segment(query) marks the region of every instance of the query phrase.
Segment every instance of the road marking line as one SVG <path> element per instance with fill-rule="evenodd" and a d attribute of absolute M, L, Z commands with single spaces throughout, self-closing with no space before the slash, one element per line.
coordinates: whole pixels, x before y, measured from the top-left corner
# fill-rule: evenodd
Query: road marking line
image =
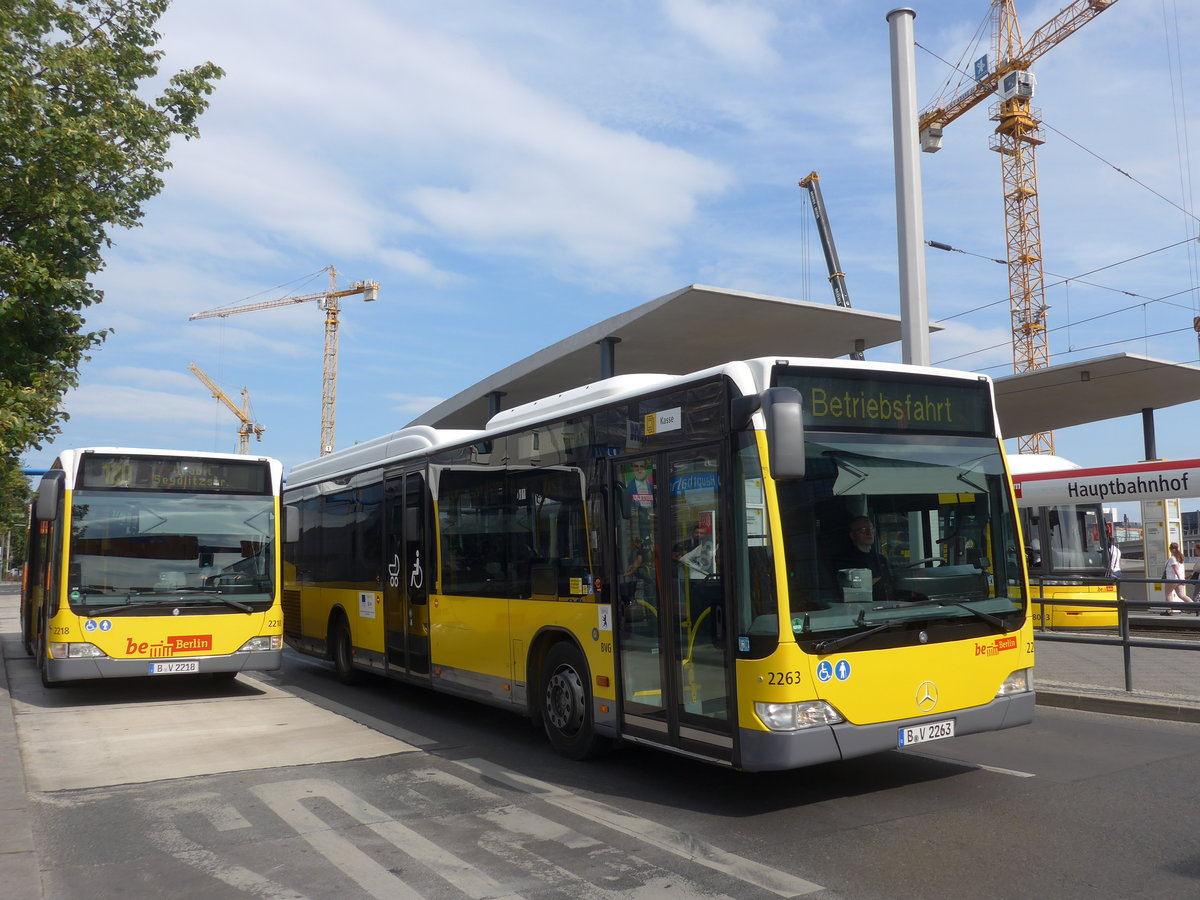
<path fill-rule="evenodd" d="M 384 900 L 420 900 L 421 895 L 349 841 L 331 830 L 329 826 L 303 805 L 302 800 L 321 798 L 332 803 L 421 864 L 471 897 L 480 900 L 521 900 L 519 895 L 511 893 L 484 873 L 398 822 L 335 782 L 322 779 L 299 779 L 259 785 L 252 789 L 268 806 L 326 858 L 372 896 Z"/>
<path fill-rule="evenodd" d="M 225 860 L 186 837 L 174 826 L 173 818 L 183 812 L 194 812 L 193 802 L 201 805 L 200 812 L 209 818 L 217 828 L 240 819 L 245 821 L 234 808 L 226 806 L 221 811 L 218 794 L 202 794 L 151 804 L 151 815 L 159 820 L 159 827 L 151 829 L 148 839 L 169 855 L 207 875 L 223 882 L 241 893 L 268 900 L 308 900 L 306 895 L 281 885 L 266 877 Z"/>
<path fill-rule="evenodd" d="M 1008 775 L 1021 778 L 1032 778 L 1037 777 L 1035 773 L 1031 773 L 1004 768 L 985 765 L 979 765 L 978 768 L 994 773 Z"/>
<path fill-rule="evenodd" d="M 973 770 L 982 770 L 1005 775 L 1022 778 L 1032 778 L 1037 777 L 1035 773 L 1030 773 L 1021 771 L 975 763 L 968 762 L 912 750 L 903 750 L 904 754 L 946 764 L 955 765 L 961 768 Z"/>
<path fill-rule="evenodd" d="M 823 890 L 822 886 L 723 850 L 696 839 L 691 835 L 631 814 L 602 803 L 575 795 L 548 783 L 523 776 L 482 759 L 458 760 L 459 765 L 522 791 L 539 795 L 546 802 L 640 840 L 658 848 L 784 897 L 797 897 Z"/>
<path fill-rule="evenodd" d="M 511 803 L 505 795 L 483 788 L 459 776 L 438 769 L 417 769 L 388 779 L 393 787 L 398 787 L 414 799 L 417 806 L 434 802 L 420 787 L 426 785 L 453 792 L 456 800 L 467 799 L 477 805 L 472 817 L 495 826 L 495 830 L 481 835 L 477 845 L 514 868 L 554 887 L 569 887 L 573 896 L 597 900 L 633 900 L 638 897 L 652 900 L 668 894 L 675 900 L 720 900 L 726 896 L 701 887 L 680 873 L 666 869 L 632 852 L 620 850 L 564 824 Z M 538 844 L 550 842 L 580 853 L 571 858 L 582 863 L 583 871 L 574 871 L 539 850 Z M 606 882 L 616 885 L 637 882 L 633 886 L 615 890 L 605 887 Z M 521 793 L 527 796 L 531 793 L 522 788 Z"/>

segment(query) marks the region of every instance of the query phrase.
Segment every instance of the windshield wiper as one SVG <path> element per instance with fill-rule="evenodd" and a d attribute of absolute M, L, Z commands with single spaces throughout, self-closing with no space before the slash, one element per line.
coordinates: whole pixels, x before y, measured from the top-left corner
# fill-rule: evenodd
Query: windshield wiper
<path fill-rule="evenodd" d="M 909 602 L 907 606 L 926 606 L 935 605 L 940 607 L 955 606 L 965 610 L 997 627 L 1003 633 L 1008 633 L 1017 629 L 1010 628 L 1006 622 L 998 617 L 969 606 L 965 602 L 934 599 L 926 599 L 928 600 Z"/>
<path fill-rule="evenodd" d="M 251 606 L 222 595 L 217 589 L 181 588 L 168 591 L 137 591 L 127 594 L 127 598 L 161 595 L 159 600 L 145 600 L 106 607 L 100 609 L 87 611 L 86 615 L 90 617 L 112 614 L 128 610 L 153 608 L 168 605 L 188 594 L 202 594 L 245 613 L 255 612 Z"/>
<path fill-rule="evenodd" d="M 877 625 L 836 639 L 821 641 L 814 645 L 814 650 L 822 655 L 837 651 L 883 630 L 897 626 L 910 624 L 922 620 L 914 617 L 905 617 Z M 1004 633 L 1010 633 L 1015 630 L 997 616 L 975 609 L 962 602 L 931 599 L 922 601 L 917 601 L 890 608 L 909 608 L 917 606 L 936 606 L 940 607 L 955 606 L 961 608 L 986 621 Z M 860 612 L 856 625 L 866 627 L 865 612 Z"/>
<path fill-rule="evenodd" d="M 905 624 L 911 620 L 900 619 L 880 624 L 866 630 L 846 635 L 836 639 L 821 641 L 814 645 L 815 652 L 823 655 L 836 651 L 883 630 Z M 861 612 L 858 624 L 861 626 L 865 624 Z"/>
<path fill-rule="evenodd" d="M 129 602 L 122 604 L 110 606 L 97 609 L 87 609 L 84 614 L 88 617 L 92 617 L 108 615 L 132 610 L 149 609 L 163 606 L 168 604 L 168 600 L 150 600 L 148 601 Z"/>
<path fill-rule="evenodd" d="M 226 605 L 247 613 L 253 613 L 253 608 L 246 604 L 234 600 L 219 593 L 215 597 Z"/>

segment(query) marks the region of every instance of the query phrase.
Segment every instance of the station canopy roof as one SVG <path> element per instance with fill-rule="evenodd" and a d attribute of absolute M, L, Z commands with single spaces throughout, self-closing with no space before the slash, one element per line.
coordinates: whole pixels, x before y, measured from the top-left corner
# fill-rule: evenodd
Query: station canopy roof
<path fill-rule="evenodd" d="M 488 419 L 489 393 L 503 391 L 501 407 L 506 409 L 600 380 L 601 341 L 616 337 L 614 374 L 685 374 L 733 360 L 775 355 L 834 358 L 852 353 L 860 341 L 863 351 L 900 341 L 901 320 L 898 316 L 698 285 L 691 285 L 612 317 L 556 343 L 504 369 L 453 396 L 409 423 L 444 428 L 481 428 Z M 930 325 L 930 331 L 940 331 L 942 326 Z"/>
<path fill-rule="evenodd" d="M 1122 353 L 1038 369 L 997 378 L 995 384 L 998 412 L 1002 433 L 1007 437 L 1023 436 L 1140 413 L 1146 408 L 1161 409 L 1200 399 L 1200 368 L 1139 355 Z"/>
<path fill-rule="evenodd" d="M 602 341 L 616 339 L 613 374 L 684 374 L 732 360 L 771 356 L 833 358 L 898 342 L 901 338 L 901 319 L 897 316 L 693 284 L 602 321 L 521 360 L 449 398 L 408 424 L 442 428 L 481 429 L 489 418 L 489 394 L 503 392 L 499 408 L 506 409 L 600 380 Z M 1005 437 L 1018 437 L 1139 413 L 1146 408 L 1163 408 L 1200 399 L 1200 368 L 1124 353 L 998 377 L 995 386 L 1001 430 Z M 935 322 L 929 332 L 943 330 Z"/>

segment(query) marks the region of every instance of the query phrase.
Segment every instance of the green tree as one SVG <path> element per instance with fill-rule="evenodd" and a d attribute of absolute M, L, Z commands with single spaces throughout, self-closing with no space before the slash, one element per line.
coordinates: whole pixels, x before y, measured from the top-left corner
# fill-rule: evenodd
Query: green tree
<path fill-rule="evenodd" d="M 26 557 L 26 543 L 27 505 L 32 496 L 28 481 L 16 465 L 0 465 L 0 543 L 9 554 L 3 563 L 6 569 L 22 564 Z"/>
<path fill-rule="evenodd" d="M 160 36 L 154 29 L 171 0 L 0 0 L 0 485 L 21 454 L 61 432 L 63 393 L 77 384 L 79 365 L 108 332 L 86 330 L 85 311 L 104 296 L 90 281 L 104 266 L 102 251 L 111 246 L 110 229 L 137 226 L 144 203 L 163 188 L 162 174 L 169 166 L 166 155 L 174 136 L 199 137 L 196 121 L 223 70 L 209 62 L 175 74 L 157 97 L 144 98 L 144 86 L 157 75 L 161 52 L 154 48 Z"/>

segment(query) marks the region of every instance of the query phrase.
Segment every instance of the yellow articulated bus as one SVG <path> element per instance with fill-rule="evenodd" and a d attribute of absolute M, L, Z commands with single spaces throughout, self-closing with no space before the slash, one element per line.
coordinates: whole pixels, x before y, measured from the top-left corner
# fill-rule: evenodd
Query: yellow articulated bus
<path fill-rule="evenodd" d="M 1034 595 L 1032 613 L 1034 624 L 1053 628 L 1087 628 L 1110 629 L 1118 626 L 1118 609 L 1070 604 L 1071 600 L 1113 602 L 1118 599 L 1115 583 L 1097 583 L 1109 575 L 1107 557 L 1110 538 L 1106 532 L 1102 504 L 1098 502 L 1065 502 L 1049 505 L 1032 505 L 1035 501 L 1018 491 L 1017 500 L 1024 538 L 1028 570 Z M 1068 473 L 1080 467 L 1063 458 L 1045 454 L 1021 454 L 1008 457 L 1013 479 L 1044 473 Z"/>
<path fill-rule="evenodd" d="M 556 750 L 579 759 L 615 740 L 634 742 L 743 770 L 780 770 L 1024 724 L 1033 719 L 1033 630 L 1015 509 L 988 378 L 973 374 L 853 361 L 772 358 L 733 362 L 686 376 L 622 375 L 497 413 L 480 432 L 413 426 L 294 467 L 283 495 L 289 519 L 298 518 L 297 542 L 285 546 L 285 640 L 299 651 L 329 658 L 344 681 L 366 671 L 514 710 L 539 722 Z"/>
<path fill-rule="evenodd" d="M 30 511 L 30 542 L 21 599 L 22 638 L 47 687 L 65 681 L 133 676 L 209 673 L 218 678 L 234 678 L 238 672 L 279 668 L 283 655 L 280 569 L 280 462 L 267 458 L 226 454 L 118 448 L 64 450 L 42 479 Z"/>

